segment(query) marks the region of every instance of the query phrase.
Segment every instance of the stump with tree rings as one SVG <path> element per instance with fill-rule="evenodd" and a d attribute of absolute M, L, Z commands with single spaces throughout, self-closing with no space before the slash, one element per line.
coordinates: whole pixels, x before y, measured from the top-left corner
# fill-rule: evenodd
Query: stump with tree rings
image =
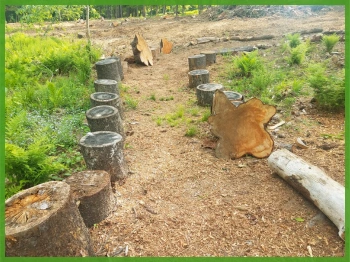
<path fill-rule="evenodd" d="M 189 70 L 190 71 L 198 69 L 205 69 L 206 67 L 206 56 L 203 54 L 199 54 L 201 55 L 196 55 L 189 57 L 188 56 Z"/>
<path fill-rule="evenodd" d="M 46 257 L 53 256 L 57 257 L 80 256 L 94 256 L 89 233 L 80 214 L 72 195 L 70 186 L 66 182 L 50 181 L 19 192 L 6 200 L 5 223 L 6 241 L 6 256 L 37 257 Z"/>
<path fill-rule="evenodd" d="M 94 81 L 94 85 L 96 93 L 97 92 L 101 92 L 114 93 L 120 96 L 120 93 L 118 87 L 118 83 L 116 80 L 110 79 L 99 79 Z"/>
<path fill-rule="evenodd" d="M 122 119 L 126 118 L 124 116 L 123 110 L 121 105 L 119 96 L 118 95 L 114 93 L 101 92 L 97 92 L 90 95 L 91 108 L 92 107 L 94 107 L 102 105 L 107 105 L 112 106 L 118 109 L 118 111 Z"/>
<path fill-rule="evenodd" d="M 108 58 L 99 61 L 95 63 L 97 74 L 97 78 L 100 79 L 111 79 L 117 81 L 121 81 L 121 73 L 119 72 L 120 68 L 119 68 L 117 59 L 113 58 Z"/>
<path fill-rule="evenodd" d="M 241 104 L 244 103 L 244 96 L 241 94 L 237 92 L 231 91 L 224 91 L 225 94 L 228 99 L 237 107 Z"/>
<path fill-rule="evenodd" d="M 210 65 L 214 63 L 216 63 L 216 52 L 214 51 L 202 51 L 201 54 L 204 54 L 206 57 L 206 65 Z"/>
<path fill-rule="evenodd" d="M 197 69 L 199 70 L 194 70 L 189 72 L 188 74 L 189 78 L 189 87 L 192 88 L 196 87 L 201 84 L 209 83 L 209 71 L 205 69 Z"/>
<path fill-rule="evenodd" d="M 105 170 L 110 174 L 112 182 L 126 177 L 128 173 L 128 168 L 126 163 L 124 159 L 123 150 L 123 140 L 121 135 L 117 133 L 108 131 L 101 131 L 89 133 L 80 139 L 79 143 L 81 150 L 83 156 L 88 169 L 93 170 Z"/>
<path fill-rule="evenodd" d="M 220 84 L 212 83 L 208 83 L 206 84 L 202 84 L 197 86 L 196 91 L 197 100 L 199 105 L 204 106 L 212 106 L 213 100 L 213 96 L 216 90 L 222 90 L 225 88 Z"/>
<path fill-rule="evenodd" d="M 81 215 L 83 219 L 86 226 L 90 227 L 100 222 L 106 218 L 111 212 L 115 210 L 115 198 L 112 191 L 110 175 L 106 171 L 100 170 L 88 170 L 79 172 L 73 174 L 64 181 L 71 186 L 73 196 L 75 199 Z"/>
<path fill-rule="evenodd" d="M 102 106 L 97 106 L 90 109 L 86 112 L 86 116 L 89 128 L 90 128 L 91 132 L 100 131 L 110 131 L 118 133 L 122 136 L 124 137 L 125 134 L 124 131 L 122 120 L 118 111 L 118 109 L 112 106 L 106 105 L 100 105 Z"/>

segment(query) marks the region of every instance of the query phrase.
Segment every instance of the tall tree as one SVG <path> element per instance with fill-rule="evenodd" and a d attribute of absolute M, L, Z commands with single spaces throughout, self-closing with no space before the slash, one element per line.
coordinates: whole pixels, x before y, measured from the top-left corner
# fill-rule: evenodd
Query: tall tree
<path fill-rule="evenodd" d="M 90 8 L 88 4 L 86 7 L 86 24 L 87 36 L 89 42 L 90 40 L 90 36 L 89 21 L 89 16 Z"/>

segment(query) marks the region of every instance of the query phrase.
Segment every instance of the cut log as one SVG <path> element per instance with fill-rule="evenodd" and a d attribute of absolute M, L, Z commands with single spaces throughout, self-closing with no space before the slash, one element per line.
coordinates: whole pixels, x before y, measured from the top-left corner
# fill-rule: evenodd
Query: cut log
<path fill-rule="evenodd" d="M 114 56 L 110 57 L 110 59 L 114 59 L 118 61 L 117 62 L 118 74 L 120 78 L 119 80 L 117 79 L 116 81 L 120 81 L 124 79 L 124 74 L 123 70 L 122 61 L 120 57 L 121 56 Z"/>
<path fill-rule="evenodd" d="M 83 156 L 88 169 L 93 170 L 105 170 L 110 174 L 111 178 L 111 182 L 127 177 L 128 172 L 128 168 L 123 155 L 123 139 L 121 135 L 117 133 L 113 132 L 105 131 L 95 132 L 89 133 L 80 139 L 79 143 L 81 150 Z"/>
<path fill-rule="evenodd" d="M 90 109 L 86 112 L 86 118 L 91 132 L 100 131 L 108 131 L 115 132 L 119 134 L 123 137 L 125 136 L 122 120 L 118 111 L 118 109 L 112 106 L 104 105 L 100 106 L 97 106 Z"/>
<path fill-rule="evenodd" d="M 216 90 L 213 101 L 212 114 L 208 120 L 211 126 L 211 132 L 219 138 L 215 153 L 218 158 L 235 159 L 243 156 L 249 154 L 259 158 L 263 158 L 268 156 L 271 154 L 273 147 L 273 141 L 269 134 L 265 129 L 265 126 L 276 112 L 276 107 L 265 105 L 257 98 L 253 98 L 237 107 L 235 107 L 223 92 L 219 90 Z"/>
<path fill-rule="evenodd" d="M 237 92 L 231 91 L 223 91 L 226 96 L 231 102 L 233 104 L 237 107 L 238 106 L 243 103 L 244 103 L 244 96 L 241 94 Z"/>
<path fill-rule="evenodd" d="M 118 83 L 116 80 L 108 79 L 99 79 L 94 81 L 94 87 L 96 92 L 101 92 L 114 93 L 118 95 L 120 98 L 120 91 L 119 93 Z"/>
<path fill-rule="evenodd" d="M 57 257 L 80 256 L 94 256 L 90 238 L 89 232 L 85 225 L 73 198 L 71 192 L 71 188 L 67 183 L 63 182 L 52 181 L 38 185 L 18 193 L 6 200 L 5 204 L 6 208 L 5 215 L 6 248 L 5 255 L 8 257 L 16 256 L 23 257 L 48 257 L 52 256 Z"/>
<path fill-rule="evenodd" d="M 94 107 L 102 105 L 107 105 L 112 106 L 118 109 L 118 112 L 121 118 L 124 119 L 125 117 L 122 107 L 120 99 L 118 95 L 114 93 L 102 92 L 97 92 L 90 95 L 91 108 L 92 107 Z"/>
<path fill-rule="evenodd" d="M 202 38 L 198 38 L 196 39 L 198 44 L 202 44 L 210 42 L 219 42 L 219 38 L 215 37 L 200 37 Z"/>
<path fill-rule="evenodd" d="M 206 67 L 206 56 L 203 54 L 199 54 L 201 55 L 196 55 L 189 57 L 188 58 L 189 67 L 189 71 L 192 71 L 198 69 L 205 69 Z"/>
<path fill-rule="evenodd" d="M 140 34 L 136 34 L 133 41 L 131 43 L 132 49 L 134 56 L 136 62 L 145 64 L 146 65 L 153 65 L 153 57 L 150 49 L 145 40 Z"/>
<path fill-rule="evenodd" d="M 213 100 L 213 96 L 216 90 L 222 90 L 224 89 L 223 85 L 219 84 L 212 83 L 208 83 L 206 84 L 201 84 L 196 87 L 196 93 L 198 104 L 201 106 L 212 106 Z"/>
<path fill-rule="evenodd" d="M 226 48 L 218 50 L 213 50 L 215 51 L 217 55 L 221 55 L 234 54 L 238 52 L 251 52 L 257 49 L 256 47 L 252 46 L 244 46 L 246 47 L 242 47 Z"/>
<path fill-rule="evenodd" d="M 115 198 L 112 191 L 110 174 L 105 171 L 101 170 L 89 170 L 78 172 L 73 174 L 64 181 L 71 186 L 73 196 L 86 226 L 90 227 L 100 222 L 106 218 L 111 212 L 115 210 Z"/>
<path fill-rule="evenodd" d="M 206 65 L 210 65 L 214 63 L 216 63 L 216 52 L 214 51 L 202 51 L 201 54 L 204 54 L 206 57 Z"/>
<path fill-rule="evenodd" d="M 204 69 L 200 69 L 196 70 L 193 70 L 188 73 L 189 79 L 189 86 L 190 88 L 194 88 L 201 84 L 204 84 L 209 83 L 209 71 Z"/>
<path fill-rule="evenodd" d="M 121 73 L 119 72 L 120 68 L 119 68 L 117 59 L 111 58 L 106 58 L 95 63 L 95 65 L 97 73 L 97 78 L 100 79 L 111 79 L 117 81 L 121 81 Z"/>
<path fill-rule="evenodd" d="M 263 35 L 259 36 L 252 36 L 246 37 L 234 36 L 230 37 L 230 40 L 241 41 L 249 41 L 266 40 L 272 39 L 275 37 L 272 35 Z"/>
<path fill-rule="evenodd" d="M 317 167 L 305 161 L 299 157 L 285 149 L 281 149 L 274 152 L 268 157 L 268 166 L 299 192 L 316 206 L 336 225 L 339 230 L 339 236 L 345 241 L 345 187 L 335 181 Z"/>
<path fill-rule="evenodd" d="M 164 37 L 162 40 L 161 38 L 160 46 L 160 50 L 163 54 L 167 54 L 171 53 L 173 46 L 173 44 L 166 39 Z"/>

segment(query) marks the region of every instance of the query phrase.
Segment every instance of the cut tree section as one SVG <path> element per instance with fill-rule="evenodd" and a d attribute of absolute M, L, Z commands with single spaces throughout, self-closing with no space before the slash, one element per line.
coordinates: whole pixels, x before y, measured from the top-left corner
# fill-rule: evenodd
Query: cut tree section
<path fill-rule="evenodd" d="M 151 51 L 145 40 L 140 34 L 136 34 L 133 41 L 131 43 L 132 49 L 134 56 L 135 61 L 139 63 L 142 63 L 148 66 L 151 65 L 152 67 L 153 63 L 153 56 Z"/>
<path fill-rule="evenodd" d="M 198 86 L 199 85 L 209 83 L 209 71 L 205 69 L 196 69 L 198 70 L 193 70 L 188 73 L 189 79 L 189 86 L 190 88 L 194 88 Z"/>
<path fill-rule="evenodd" d="M 101 92 L 114 93 L 120 96 L 119 88 L 118 87 L 118 83 L 116 80 L 108 79 L 99 79 L 94 81 L 94 87 L 96 92 Z"/>
<path fill-rule="evenodd" d="M 214 95 L 212 110 L 212 114 L 208 120 L 211 126 L 211 132 L 219 138 L 215 153 L 218 158 L 233 159 L 239 158 L 247 154 L 252 155 L 258 158 L 263 158 L 268 156 L 271 154 L 273 147 L 273 141 L 269 133 L 265 130 L 265 126 L 276 112 L 276 107 L 265 105 L 257 98 L 253 98 L 237 107 L 228 99 L 224 92 L 217 90 Z"/>
<path fill-rule="evenodd" d="M 118 95 L 114 93 L 102 92 L 96 92 L 90 95 L 91 108 L 92 107 L 94 107 L 103 105 L 107 105 L 112 106 L 118 109 L 118 112 L 123 120 L 125 117 L 120 100 L 119 96 Z"/>
<path fill-rule="evenodd" d="M 216 63 L 216 52 L 214 51 L 202 51 L 201 54 L 204 54 L 206 57 L 206 65 L 210 65 L 214 63 Z"/>
<path fill-rule="evenodd" d="M 19 192 L 10 198 L 5 202 L 6 210 L 5 209 L 6 256 L 35 257 L 48 257 L 52 256 L 56 257 L 79 256 L 94 256 L 89 233 L 80 214 L 72 195 L 70 186 L 66 182 L 51 181 Z"/>
<path fill-rule="evenodd" d="M 171 53 L 173 45 L 172 43 L 167 40 L 168 39 L 162 38 L 164 39 L 161 39 L 160 45 L 160 49 L 163 54 L 167 54 Z"/>
<path fill-rule="evenodd" d="M 118 63 L 117 59 L 113 58 L 108 58 L 99 61 L 95 63 L 97 74 L 97 78 L 100 79 L 111 79 L 117 81 L 121 81 L 121 72 L 118 71 L 121 70 L 118 64 Z"/>
<path fill-rule="evenodd" d="M 106 218 L 115 208 L 115 198 L 112 191 L 110 175 L 106 171 L 100 170 L 88 170 L 79 172 L 73 174 L 64 181 L 71 186 L 73 196 L 75 199 L 81 215 L 83 219 L 86 226 L 90 227 L 100 222 Z"/>
<path fill-rule="evenodd" d="M 189 68 L 189 72 L 190 71 L 198 69 L 205 69 L 206 67 L 206 56 L 203 54 L 199 54 L 201 55 L 196 55 L 188 57 Z"/>
<path fill-rule="evenodd" d="M 328 176 L 319 168 L 305 161 L 289 151 L 285 149 L 274 151 L 269 157 L 268 162 L 269 167 L 287 182 L 322 211 L 339 229 L 339 236 L 345 241 L 345 187 L 338 183 Z"/>

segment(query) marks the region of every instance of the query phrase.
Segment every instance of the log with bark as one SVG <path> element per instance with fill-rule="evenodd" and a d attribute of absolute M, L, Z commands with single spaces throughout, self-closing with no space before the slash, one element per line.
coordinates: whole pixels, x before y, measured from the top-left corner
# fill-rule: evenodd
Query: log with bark
<path fill-rule="evenodd" d="M 123 153 L 123 139 L 121 135 L 117 133 L 113 132 L 105 131 L 95 132 L 89 133 L 80 139 L 79 143 L 81 151 L 85 161 L 87 167 L 91 170 L 105 170 L 110 174 L 112 182 L 125 178 L 128 174 L 128 169 Z"/>
<path fill-rule="evenodd" d="M 214 95 L 212 110 L 212 114 L 208 120 L 211 126 L 211 132 L 219 138 L 215 152 L 218 158 L 235 159 L 243 156 L 249 154 L 259 158 L 263 158 L 268 156 L 271 154 L 273 147 L 273 141 L 269 133 L 265 130 L 265 126 L 276 112 L 276 108 L 272 106 L 263 104 L 259 99 L 253 98 L 237 107 L 228 99 L 224 92 L 217 90 Z"/>
<path fill-rule="evenodd" d="M 116 80 L 108 79 L 99 79 L 94 81 L 94 87 L 96 92 L 101 92 L 114 93 L 120 96 L 119 88 L 118 87 L 118 83 Z"/>
<path fill-rule="evenodd" d="M 117 108 L 107 105 L 100 105 L 102 106 L 97 106 L 90 109 L 86 113 L 86 118 L 91 132 L 100 131 L 110 131 L 115 132 L 119 134 L 124 138 L 125 134 L 122 120 Z"/>
<path fill-rule="evenodd" d="M 222 90 L 224 89 L 223 85 L 214 83 L 208 83 L 204 84 L 201 84 L 196 87 L 196 95 L 198 103 L 201 106 L 212 106 L 213 100 L 213 96 L 216 90 Z"/>
<path fill-rule="evenodd" d="M 260 36 L 251 36 L 247 37 L 235 36 L 230 37 L 230 40 L 241 41 L 250 41 L 265 40 L 269 40 L 274 38 L 274 36 L 272 35 L 262 35 Z"/>
<path fill-rule="evenodd" d="M 136 34 L 133 41 L 131 43 L 132 49 L 134 56 L 136 62 L 141 63 L 142 63 L 148 66 L 151 65 L 152 67 L 153 63 L 153 58 L 152 53 L 144 38 L 139 34 Z"/>
<path fill-rule="evenodd" d="M 199 54 L 201 55 L 196 55 L 188 57 L 189 69 L 189 71 L 192 71 L 198 69 L 205 69 L 206 67 L 206 56 L 203 54 Z"/>
<path fill-rule="evenodd" d="M 216 52 L 214 51 L 202 51 L 201 54 L 204 54 L 206 57 L 206 65 L 210 65 L 214 63 L 216 63 Z"/>
<path fill-rule="evenodd" d="M 122 60 L 120 56 L 113 55 L 115 56 L 111 56 L 110 59 L 114 59 L 118 61 L 117 62 L 118 74 L 120 78 L 119 80 L 117 78 L 117 82 L 118 81 L 120 81 L 124 79 L 124 73 L 123 71 Z"/>
<path fill-rule="evenodd" d="M 268 159 L 268 164 L 270 168 L 280 176 L 289 184 L 293 187 L 316 206 L 336 225 L 339 230 L 339 235 L 344 241 L 345 237 L 345 187 L 335 181 L 319 168 L 307 162 L 286 149 L 280 149 L 271 154 Z"/>
<path fill-rule="evenodd" d="M 167 54 L 171 53 L 173 46 L 173 44 L 166 39 L 164 38 L 162 38 L 160 44 L 160 50 L 163 54 Z"/>
<path fill-rule="evenodd" d="M 112 106 L 118 109 L 118 112 L 122 119 L 126 118 L 125 117 L 120 99 L 118 95 L 114 93 L 102 92 L 94 92 L 96 93 L 92 93 L 90 96 L 91 107 L 94 107 L 103 105 L 107 105 Z"/>
<path fill-rule="evenodd" d="M 194 88 L 201 84 L 209 83 L 209 71 L 205 69 L 199 69 L 197 70 L 193 70 L 188 73 L 189 79 L 189 86 L 190 88 Z"/>
<path fill-rule="evenodd" d="M 5 243 L 6 248 L 5 255 L 9 257 L 15 256 L 26 257 L 46 257 L 53 256 L 57 257 L 78 256 L 94 256 L 89 233 L 80 214 L 72 195 L 70 186 L 66 182 L 51 181 L 19 192 L 5 201 L 5 230 L 6 234 Z"/>
<path fill-rule="evenodd" d="M 240 52 L 250 52 L 256 50 L 257 48 L 253 46 L 243 46 L 245 47 L 240 47 L 226 48 L 222 49 L 214 50 L 215 51 L 217 55 L 221 55 L 234 54 Z"/>
<path fill-rule="evenodd" d="M 119 65 L 117 59 L 113 58 L 108 58 L 99 61 L 95 63 L 97 74 L 97 78 L 100 79 L 111 79 L 117 81 L 121 81 L 122 77 L 121 78 L 122 72 L 118 72 L 121 70 Z"/>
<path fill-rule="evenodd" d="M 112 191 L 110 174 L 105 171 L 101 170 L 88 170 L 74 173 L 64 181 L 71 186 L 73 196 L 86 226 L 90 227 L 100 222 L 106 218 L 111 212 L 115 210 L 115 206 L 116 202 Z"/>

